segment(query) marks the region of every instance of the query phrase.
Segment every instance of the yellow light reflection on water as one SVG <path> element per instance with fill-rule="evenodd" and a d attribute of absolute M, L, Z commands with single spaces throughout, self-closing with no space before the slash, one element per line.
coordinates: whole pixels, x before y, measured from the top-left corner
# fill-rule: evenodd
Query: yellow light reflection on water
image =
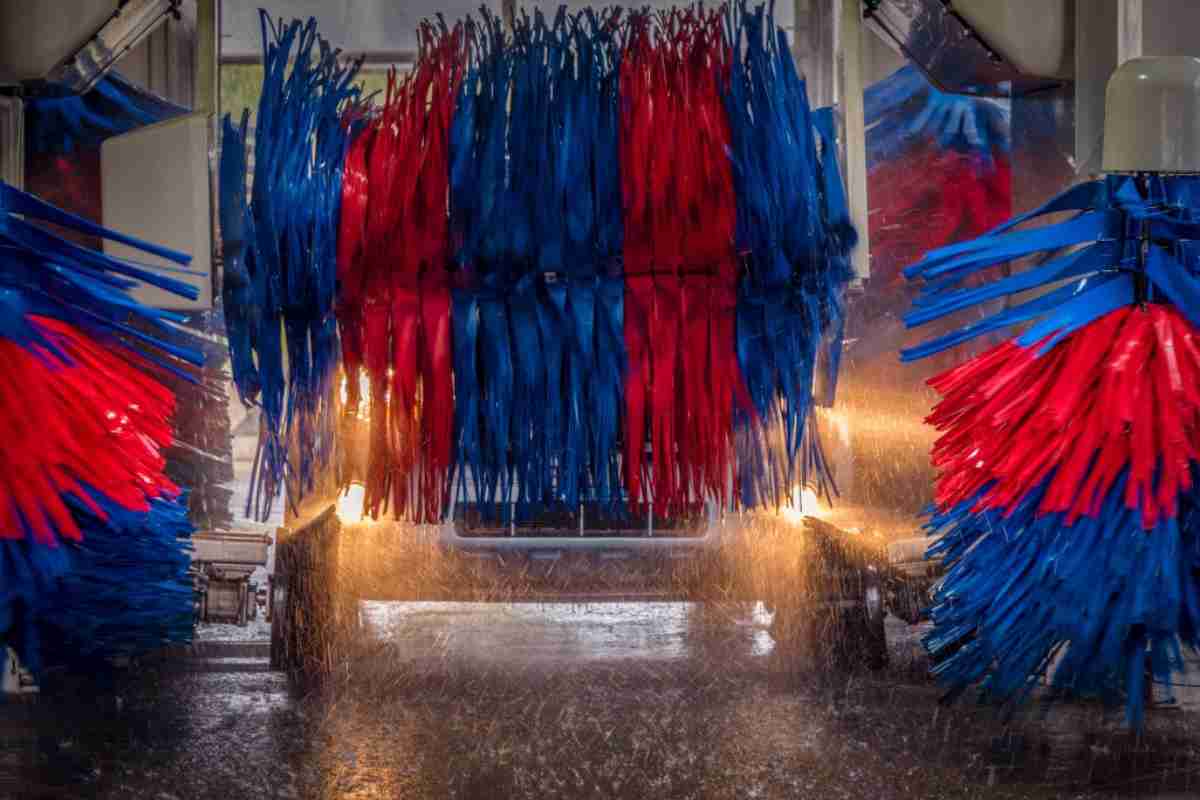
<path fill-rule="evenodd" d="M 363 513 L 363 506 L 365 494 L 365 489 L 363 485 L 358 483 L 351 483 L 337 501 L 336 513 L 341 523 L 350 524 L 361 522 L 364 518 Z"/>
<path fill-rule="evenodd" d="M 359 376 L 359 399 L 357 408 L 353 409 L 354 415 L 358 420 L 369 420 L 370 413 L 371 386 L 369 378 L 364 369 Z M 349 377 L 343 373 L 340 384 L 340 400 L 343 407 L 349 403 Z"/>
<path fill-rule="evenodd" d="M 817 408 L 818 417 L 827 422 L 835 434 L 838 444 L 844 447 L 849 447 L 851 442 L 849 413 L 845 410 L 825 408 Z"/>
<path fill-rule="evenodd" d="M 821 504 L 815 491 L 810 488 L 797 486 L 793 490 L 790 504 L 780 510 L 781 516 L 789 522 L 797 524 L 802 523 L 808 516 L 820 518 L 827 513 L 827 509 Z"/>

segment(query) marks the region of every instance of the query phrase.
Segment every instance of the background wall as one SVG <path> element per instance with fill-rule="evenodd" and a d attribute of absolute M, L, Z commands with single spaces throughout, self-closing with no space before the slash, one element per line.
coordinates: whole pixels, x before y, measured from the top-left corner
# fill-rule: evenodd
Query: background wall
<path fill-rule="evenodd" d="M 1182 2 L 1178 0 L 1140 0 L 1142 15 L 1142 32 L 1143 54 L 1167 56 L 1200 56 L 1200 41 L 1195 33 L 1200 29 L 1200 3 L 1190 1 Z"/>
<path fill-rule="evenodd" d="M 417 46 L 415 31 L 421 20 L 442 12 L 449 21 L 477 11 L 482 0 L 421 0 L 401 2 L 394 0 L 346 0 L 342 3 L 325 0 L 263 0 L 253 3 L 242 0 L 222 0 L 222 58 L 260 58 L 262 44 L 258 8 L 263 8 L 276 19 L 282 17 L 286 19 L 316 17 L 320 25 L 320 33 L 335 46 L 354 53 L 415 53 Z M 499 13 L 499 2 L 489 3 Z"/>
<path fill-rule="evenodd" d="M 480 5 L 488 5 L 499 15 L 501 0 L 413 0 L 409 3 L 390 0 L 347 0 L 340 2 L 325 0 L 264 0 L 258 3 L 249 3 L 242 0 L 222 0 L 223 52 L 225 58 L 243 58 L 258 57 L 261 47 L 258 7 L 262 7 L 275 17 L 299 18 L 318 17 L 322 34 L 335 45 L 351 52 L 415 52 L 417 43 L 413 32 L 421 20 L 441 13 L 450 21 L 478 11 Z M 791 31 L 794 27 L 796 4 L 785 0 L 776 4 L 776 23 Z M 679 4 L 671 0 L 617 0 L 603 3 L 632 8 L 644 7 L 663 8 Z M 559 0 L 525 0 L 517 3 L 518 9 L 554 12 L 560 4 Z M 564 4 L 572 10 L 598 5 L 585 0 L 569 0 Z"/>

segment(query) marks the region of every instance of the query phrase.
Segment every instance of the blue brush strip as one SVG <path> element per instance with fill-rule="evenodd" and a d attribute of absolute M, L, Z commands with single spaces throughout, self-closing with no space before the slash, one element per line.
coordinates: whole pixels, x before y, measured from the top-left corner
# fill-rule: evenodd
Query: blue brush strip
<path fill-rule="evenodd" d="M 825 279 L 817 284 L 818 317 L 822 335 L 826 340 L 824 360 L 825 367 L 824 388 L 821 405 L 828 407 L 834 404 L 842 351 L 845 321 L 843 302 L 843 290 L 853 277 L 849 254 L 858 243 L 858 235 L 851 221 L 849 207 L 837 161 L 836 123 L 832 108 L 828 107 L 816 111 L 813 115 L 813 123 L 819 139 L 821 156 L 818 165 L 821 182 L 821 213 L 823 256 L 826 261 Z"/>
<path fill-rule="evenodd" d="M 61 210 L 0 181 L 0 289 L 25 313 L 54 317 L 87 330 L 93 335 L 121 340 L 136 340 L 150 349 L 196 365 L 204 361 L 198 348 L 171 344 L 165 337 L 167 322 L 178 319 L 177 315 L 147 307 L 131 299 L 126 290 L 144 282 L 186 298 L 195 298 L 197 289 L 190 285 L 78 245 L 29 221 L 34 220 L 52 223 L 81 233 L 100 236 L 186 265 L 190 256 L 118 233 Z M 6 331 L 19 342 L 27 342 L 28 330 L 15 316 Z M 159 331 L 157 337 L 145 331 Z"/>
<path fill-rule="evenodd" d="M 1053 655 L 1062 655 L 1054 669 L 1052 686 L 1068 694 L 1125 701 L 1130 724 L 1141 725 L 1145 701 L 1140 686 L 1147 671 L 1164 684 L 1183 669 L 1177 643 L 1199 647 L 1200 583 L 1196 571 L 1200 526 L 1195 491 L 1184 497 L 1180 515 L 1147 532 L 1141 528 L 1140 511 L 1124 506 L 1124 477 L 1110 490 L 1097 517 L 1083 517 L 1068 528 L 1060 514 L 1037 514 L 1044 487 L 1021 500 L 1009 513 L 971 511 L 974 500 L 933 515 L 928 528 L 940 537 L 928 555 L 944 557 L 949 571 L 938 585 L 930 612 L 935 627 L 924 639 L 933 657 L 945 656 L 933 671 L 956 695 L 976 684 L 986 696 L 1013 703 L 1022 701 L 1034 689 Z"/>
<path fill-rule="evenodd" d="M 470 290 L 455 290 L 453 294 L 452 321 L 454 354 L 455 422 L 454 454 L 453 461 L 455 502 L 459 505 L 467 505 L 476 501 L 477 488 L 483 468 L 481 462 L 482 450 L 479 426 L 481 400 L 477 375 L 478 334 L 480 325 L 480 316 L 476 294 Z"/>
<path fill-rule="evenodd" d="M 942 150 L 953 150 L 981 157 L 986 162 L 998 154 L 1011 151 L 1010 126 L 1011 110 L 1009 102 L 945 93 L 938 89 L 914 66 L 908 65 L 869 87 L 864 93 L 865 119 L 867 135 L 868 170 L 879 163 L 897 158 L 913 147 L 933 142 Z"/>
<path fill-rule="evenodd" d="M 21 191 L 4 182 L 0 182 L 0 210 L 4 215 L 0 224 L 0 230 L 8 236 L 11 226 L 18 221 L 10 215 L 18 214 L 31 219 L 51 223 L 88 235 L 120 243 L 183 265 L 190 263 L 190 255 L 135 238 L 97 224 L 52 205 L 30 194 Z M 98 258 L 108 262 L 121 263 L 109 257 L 95 254 Z M 84 250 L 74 245 L 76 250 Z"/>
<path fill-rule="evenodd" d="M 254 300 L 254 289 L 246 247 L 253 237 L 252 223 L 247 200 L 247 166 L 246 141 L 250 109 L 245 109 L 239 125 L 235 126 L 230 115 L 223 117 L 219 177 L 219 203 L 224 267 L 222 285 L 224 314 L 233 379 L 243 403 L 252 403 L 258 396 L 261 387 L 254 360 L 255 336 L 258 326 L 258 308 Z"/>
<path fill-rule="evenodd" d="M 786 502 L 796 479 L 831 488 L 832 482 L 810 424 L 819 362 L 823 363 L 821 402 L 832 403 L 840 360 L 844 320 L 841 295 L 852 276 L 848 255 L 856 243 L 837 163 L 832 111 L 810 112 L 804 81 L 797 74 L 784 34 L 774 24 L 773 7 L 742 2 L 731 4 L 726 20 L 726 33 L 733 59 L 725 102 L 731 126 L 731 156 L 738 207 L 737 244 L 747 255 L 747 271 L 738 288 L 737 357 L 758 417 L 769 430 L 779 426 L 779 434 L 738 435 L 743 504 L 779 504 Z"/>
<path fill-rule="evenodd" d="M 977 239 L 937 249 L 906 270 L 907 277 L 926 282 L 905 321 L 912 328 L 985 303 L 1044 288 L 1050 291 L 1035 299 L 991 314 L 964 327 L 902 352 L 904 361 L 928 357 L 979 335 L 1033 322 L 1019 340 L 1027 346 L 1049 339 L 1043 350 L 1112 309 L 1136 301 L 1134 272 L 1143 275 L 1149 291 L 1171 301 L 1194 323 L 1200 323 L 1200 261 L 1188 242 L 1200 235 L 1192 210 L 1179 203 L 1197 191 L 1197 179 L 1184 177 L 1148 178 L 1144 196 L 1131 176 L 1111 176 L 1106 179 L 1074 187 L 1039 208 Z M 963 283 L 983 271 L 1016 259 L 1043 253 L 1065 252 L 1069 248 L 1079 248 L 1029 270 L 975 287 L 963 288 Z M 1013 232 L 1014 224 L 1030 222 L 1049 213 L 1077 212 L 1067 221 Z M 1147 234 L 1145 258 L 1141 256 L 1143 225 Z M 1065 288 L 1049 289 L 1063 280 L 1072 281 Z"/>
<path fill-rule="evenodd" d="M 341 120 L 343 110 L 358 101 L 360 91 L 353 83 L 361 62 L 346 64 L 318 33 L 315 19 L 275 24 L 265 12 L 260 12 L 264 58 L 264 81 L 255 123 L 255 166 L 248 216 L 241 210 L 245 187 L 245 121 L 237 128 L 225 121 L 226 149 L 222 154 L 222 197 L 230 201 L 222 219 L 232 229 L 233 283 L 226 288 L 226 324 L 233 353 L 235 377 L 242 400 L 261 405 L 267 434 L 260 443 L 259 467 L 247 506 L 267 515 L 274 497 L 286 483 L 293 504 L 311 490 L 332 449 L 332 391 L 339 355 L 333 306 L 336 286 L 336 247 L 343 163 L 349 144 L 349 129 Z M 290 437 L 299 443 L 294 454 L 286 447 Z"/>
<path fill-rule="evenodd" d="M 107 520 L 98 519 L 83 502 L 71 497 L 72 511 L 80 523 L 84 538 L 83 542 L 67 542 L 54 549 L 27 542 L 8 542 L 0 546 L 0 573 L 15 580 L 0 595 L 0 636 L 5 634 L 24 665 L 37 675 L 47 666 L 64 665 L 87 669 L 103 658 L 138 655 L 167 644 L 188 641 L 192 636 L 194 591 L 189 571 L 192 527 L 188 521 L 186 494 L 174 500 L 153 499 L 147 513 L 127 510 L 94 493 L 90 498 L 104 510 Z"/>
<path fill-rule="evenodd" d="M 591 443 L 590 468 L 593 478 L 592 496 L 609 508 L 624 507 L 620 463 L 623 398 L 623 381 L 627 360 L 624 335 L 624 287 L 621 264 L 624 237 L 619 134 L 621 119 L 619 69 L 622 53 L 612 11 L 608 15 L 586 11 L 586 35 L 582 22 L 575 32 L 578 42 L 587 43 L 590 111 L 586 127 L 592 143 L 587 153 L 593 193 L 579 200 L 593 214 L 592 233 L 577 240 L 591 245 L 594 261 L 595 287 L 594 357 L 587 394 L 590 402 Z"/>
<path fill-rule="evenodd" d="M 1052 312 L 1067 300 L 1086 290 L 1090 284 L 1079 281 L 1048 292 L 1033 299 L 972 323 L 950 333 L 902 351 L 901 360 L 907 362 L 917 360 L 944 351 L 982 335 L 1003 330 L 1009 327 L 1022 324 Z M 1105 285 L 1116 277 L 1092 281 L 1090 286 Z"/>
<path fill-rule="evenodd" d="M 615 12 L 569 14 L 561 8 L 551 20 L 538 11 L 520 18 L 507 43 L 499 20 L 489 13 L 467 23 L 470 56 L 451 125 L 450 148 L 451 203 L 450 216 L 456 263 L 464 269 L 464 287 L 456 291 L 454 306 L 456 414 L 455 501 L 479 505 L 490 515 L 513 506 L 522 519 L 542 507 L 576 507 L 583 502 L 620 500 L 618 441 L 624 361 L 623 294 L 619 265 L 623 236 L 619 168 L 619 44 Z"/>
<path fill-rule="evenodd" d="M 1113 264 L 1119 256 L 1119 250 L 1114 243 L 1099 243 L 1025 271 L 981 286 L 961 289 L 949 288 L 939 295 L 923 298 L 914 303 L 914 310 L 905 316 L 905 322 L 915 326 L 1000 298 L 1093 272 L 1099 267 Z"/>
<path fill-rule="evenodd" d="M 135 85 L 116 72 L 110 71 L 85 95 L 63 93 L 59 95 L 44 93 L 25 102 L 26 137 L 33 152 L 57 154 L 98 147 L 104 139 L 187 113 L 186 109 Z"/>

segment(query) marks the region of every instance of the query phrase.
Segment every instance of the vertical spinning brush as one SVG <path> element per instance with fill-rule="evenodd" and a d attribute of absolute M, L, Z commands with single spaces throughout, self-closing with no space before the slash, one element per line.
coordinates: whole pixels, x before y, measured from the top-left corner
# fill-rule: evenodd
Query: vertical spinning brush
<path fill-rule="evenodd" d="M 0 352 L 5 368 L 0 384 L 0 456 L 6 468 L 0 472 L 0 633 L 35 673 L 49 660 L 139 651 L 148 634 L 158 642 L 190 636 L 191 592 L 185 538 L 191 533 L 181 492 L 165 475 L 161 450 L 172 442 L 173 394 L 154 377 L 165 370 L 189 376 L 186 365 L 202 363 L 199 351 L 169 343 L 169 324 L 179 316 L 141 306 L 125 293 L 140 281 L 193 300 L 197 293 L 191 285 L 74 244 L 34 223 L 51 223 L 79 233 L 114 240 L 184 265 L 189 257 L 131 238 L 82 220 L 0 182 L 0 241 Z M 158 620 L 154 635 L 140 628 L 149 619 Z"/>
<path fill-rule="evenodd" d="M 286 436 L 296 438 L 301 485 L 323 452 L 329 284 L 336 249 L 337 313 L 354 406 L 360 368 L 371 377 L 373 407 L 367 509 L 430 522 L 442 517 L 451 484 L 456 504 L 511 522 L 548 510 L 574 512 L 593 503 L 677 516 L 713 502 L 715 506 L 777 504 L 795 480 L 825 473 L 809 418 L 823 340 L 830 340 L 825 387 L 832 392 L 852 231 L 837 173 L 831 114 L 812 114 L 781 32 L 767 13 L 743 4 L 708 12 L 699 4 L 656 14 L 609 11 L 521 15 L 509 37 L 490 12 L 453 29 L 427 25 L 413 74 L 391 84 L 383 109 L 358 107 L 328 52 L 314 62 L 315 31 L 298 23 L 266 36 L 266 79 L 258 119 L 253 197 L 247 214 L 241 208 L 245 156 L 237 127 L 226 124 L 230 240 L 247 242 L 241 260 L 233 252 L 226 316 L 242 398 L 263 403 L 268 433 L 262 482 L 268 493 L 286 471 Z M 745 447 L 741 440 L 768 421 L 772 447 Z M 284 381 L 281 329 L 286 327 L 290 376 Z"/>
<path fill-rule="evenodd" d="M 1192 241 L 1200 232 L 1199 179 L 1200 153 L 1179 148 L 1195 131 L 1158 131 L 1154 137 L 1141 129 L 1153 108 L 1174 107 L 1198 131 L 1200 120 L 1190 88 L 1200 76 L 1200 63 L 1192 59 L 1138 60 L 1123 65 L 1109 83 L 1105 162 L 1108 178 L 1083 184 L 976 240 L 935 250 L 907 271 L 925 287 L 907 321 L 915 326 L 991 300 L 1040 290 L 1040 294 L 903 353 L 906 359 L 925 357 L 990 332 L 1027 324 L 1021 335 L 930 381 L 943 397 L 928 420 L 941 432 L 932 455 L 940 474 L 930 530 L 941 536 L 930 552 L 944 556 L 949 568 L 935 594 L 927 648 L 942 660 L 934 670 L 956 695 L 976 683 L 988 695 L 1013 703 L 1026 697 L 1049 669 L 1059 691 L 1125 701 L 1130 724 L 1141 724 L 1147 676 L 1166 683 L 1183 667 L 1179 645 L 1200 646 L 1200 596 L 1196 475 L 1200 446 L 1200 342 L 1197 337 L 1200 260 Z M 1039 252 L 1057 253 L 1043 264 L 973 288 L 963 282 L 988 267 Z M 1068 220 L 1019 231 L 1017 225 L 1063 211 Z"/>

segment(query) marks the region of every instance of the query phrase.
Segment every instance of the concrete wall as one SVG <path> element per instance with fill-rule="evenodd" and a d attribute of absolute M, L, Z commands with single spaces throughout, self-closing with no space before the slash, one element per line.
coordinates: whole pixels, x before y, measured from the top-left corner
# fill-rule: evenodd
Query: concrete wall
<path fill-rule="evenodd" d="M 1192 0 L 1140 0 L 1142 23 L 1142 56 L 1200 56 L 1200 38 L 1197 34 L 1200 29 L 1200 4 Z"/>
<path fill-rule="evenodd" d="M 415 32 L 420 21 L 441 12 L 450 22 L 478 10 L 481 5 L 488 5 L 499 15 L 501 0 L 417 0 L 410 2 L 391 0 L 347 0 L 340 2 L 325 0 L 261 0 L 257 2 L 242 0 L 222 0 L 222 58 L 247 59 L 261 56 L 261 29 L 258 8 L 264 8 L 273 18 L 302 19 L 314 17 L 318 20 L 320 33 L 335 46 L 352 53 L 416 53 L 417 47 Z"/>
<path fill-rule="evenodd" d="M 414 33 L 419 22 L 440 12 L 450 21 L 478 12 L 480 5 L 487 5 L 500 14 L 502 0 L 418 0 L 401 3 L 390 0 L 346 0 L 340 4 L 324 0 L 264 0 L 254 3 L 237 0 L 222 0 L 222 53 L 225 58 L 245 59 L 258 57 L 261 51 L 261 33 L 258 8 L 263 7 L 275 18 L 317 18 L 322 35 L 335 45 L 350 52 L 387 53 L 416 52 L 417 43 Z M 664 8 L 685 4 L 685 0 L 519 0 L 516 8 L 554 13 L 563 3 L 571 10 L 613 4 L 628 8 Z M 795 31 L 798 4 L 784 0 L 776 6 L 776 22 L 791 34 Z"/>

